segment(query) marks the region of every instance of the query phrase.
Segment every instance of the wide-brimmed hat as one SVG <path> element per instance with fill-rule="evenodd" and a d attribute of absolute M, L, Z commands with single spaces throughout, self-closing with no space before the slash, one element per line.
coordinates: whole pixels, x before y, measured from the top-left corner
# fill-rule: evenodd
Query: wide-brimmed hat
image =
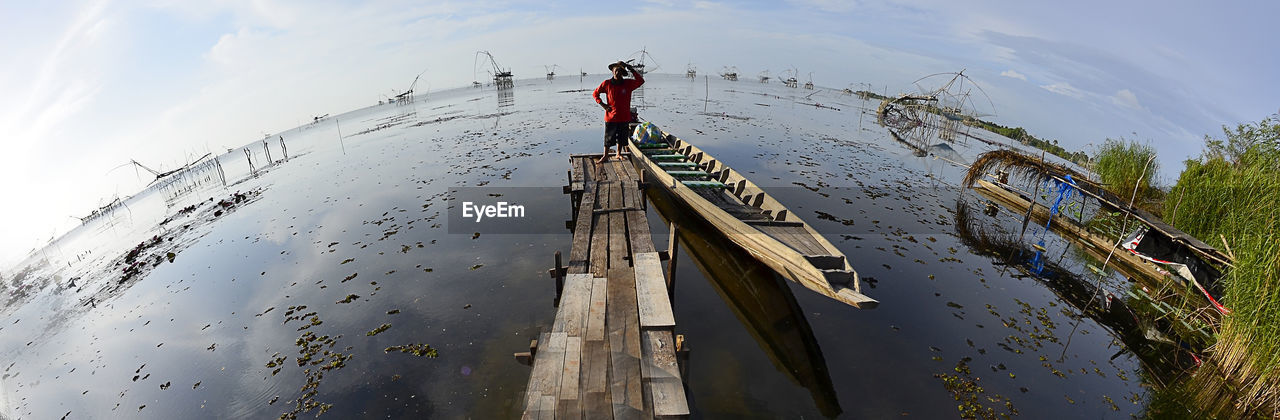
<path fill-rule="evenodd" d="M 618 67 L 620 66 L 625 67 L 626 65 L 627 64 L 622 61 L 618 61 L 608 65 L 609 70 L 612 71 L 616 68 L 614 67 Z"/>

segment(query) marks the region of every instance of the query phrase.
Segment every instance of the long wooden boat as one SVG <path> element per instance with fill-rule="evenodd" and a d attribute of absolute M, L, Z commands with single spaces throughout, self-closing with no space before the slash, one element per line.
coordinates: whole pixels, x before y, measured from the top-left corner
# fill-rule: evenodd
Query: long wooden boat
<path fill-rule="evenodd" d="M 792 212 L 745 177 L 690 143 L 663 132 L 663 142 L 646 144 L 627 142 L 633 163 L 643 172 L 649 185 L 659 185 L 706 220 L 726 237 L 787 279 L 826 296 L 858 308 L 871 308 L 877 306 L 877 301 L 862 293 L 859 278 L 843 253 Z"/>

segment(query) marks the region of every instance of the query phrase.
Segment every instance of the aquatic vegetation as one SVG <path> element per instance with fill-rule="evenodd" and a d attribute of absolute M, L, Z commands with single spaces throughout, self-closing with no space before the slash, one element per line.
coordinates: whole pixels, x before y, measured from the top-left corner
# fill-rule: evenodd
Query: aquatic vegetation
<path fill-rule="evenodd" d="M 960 360 L 953 369 L 954 373 L 936 373 L 933 377 L 942 381 L 943 385 L 952 395 L 954 399 L 958 402 L 957 409 L 961 418 L 970 419 L 1008 419 L 1012 416 L 1017 416 L 1019 412 L 1010 399 L 1000 394 L 990 394 L 979 384 L 980 378 L 974 375 L 968 364 L 971 359 L 966 357 Z"/>
<path fill-rule="evenodd" d="M 388 347 L 383 352 L 389 353 L 395 351 L 415 355 L 413 356 L 434 358 L 438 357 L 438 351 L 427 344 L 411 344 L 407 345 L 399 345 Z"/>
<path fill-rule="evenodd" d="M 298 414 L 316 411 L 317 417 L 332 408 L 333 404 L 319 402 L 315 398 L 318 393 L 318 388 L 326 372 L 343 368 L 353 355 L 332 350 L 341 336 L 332 337 L 328 335 L 317 336 L 313 331 L 306 331 L 295 340 L 295 344 L 298 348 L 298 355 L 295 360 L 298 367 L 307 367 L 302 371 L 308 380 L 298 391 L 303 393 L 297 398 L 290 401 L 294 403 L 293 409 L 280 415 L 280 419 L 296 419 Z M 272 374 L 273 376 L 283 368 L 283 363 L 287 358 L 277 353 L 264 365 L 269 368 L 276 367 Z M 321 324 L 318 316 L 312 316 L 312 326 Z M 314 369 L 306 366 L 319 366 Z M 270 405 L 277 400 L 273 398 Z"/>
<path fill-rule="evenodd" d="M 378 327 L 366 333 L 366 336 L 374 336 L 391 328 L 391 324 L 385 323 Z"/>
<path fill-rule="evenodd" d="M 1156 149 L 1150 144 L 1142 144 L 1132 140 L 1107 138 L 1099 148 L 1093 160 L 1093 172 L 1097 174 L 1103 186 L 1118 196 L 1125 197 L 1136 196 L 1135 205 L 1152 210 L 1149 206 L 1161 198 L 1163 192 L 1151 183 L 1152 174 L 1158 173 L 1159 165 L 1154 159 L 1156 155 Z"/>
<path fill-rule="evenodd" d="M 353 294 L 348 294 L 344 299 L 334 302 L 337 303 L 342 304 L 349 303 L 360 297 L 359 295 Z"/>

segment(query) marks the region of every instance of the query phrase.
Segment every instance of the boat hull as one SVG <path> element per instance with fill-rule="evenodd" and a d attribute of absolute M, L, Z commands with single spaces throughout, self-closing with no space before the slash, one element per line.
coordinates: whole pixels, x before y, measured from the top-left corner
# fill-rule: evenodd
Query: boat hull
<path fill-rule="evenodd" d="M 877 301 L 862 293 L 858 276 L 842 253 L 806 223 L 788 212 L 786 208 L 749 180 L 696 147 L 671 135 L 666 135 L 668 143 L 707 172 L 718 174 L 718 181 L 731 186 L 732 195 L 770 214 L 779 222 L 786 223 L 796 232 L 795 237 L 810 243 L 809 253 L 803 253 L 760 229 L 743 221 L 707 200 L 692 187 L 687 186 L 645 155 L 640 147 L 633 142 L 628 145 L 632 162 L 644 175 L 646 183 L 651 187 L 661 188 L 699 215 L 731 241 L 787 279 L 819 293 L 858 308 L 872 308 L 878 305 Z M 838 257 L 840 267 L 819 268 L 812 263 L 813 257 Z"/>

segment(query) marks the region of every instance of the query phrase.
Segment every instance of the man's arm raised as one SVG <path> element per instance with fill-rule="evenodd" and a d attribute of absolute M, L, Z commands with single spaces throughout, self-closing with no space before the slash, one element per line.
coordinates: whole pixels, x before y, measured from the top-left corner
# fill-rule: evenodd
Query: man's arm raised
<path fill-rule="evenodd" d="M 636 88 L 644 83 L 644 79 L 641 73 L 637 71 L 632 65 L 628 63 L 627 66 L 630 73 L 634 76 L 634 80 L 636 81 L 635 86 Z"/>

